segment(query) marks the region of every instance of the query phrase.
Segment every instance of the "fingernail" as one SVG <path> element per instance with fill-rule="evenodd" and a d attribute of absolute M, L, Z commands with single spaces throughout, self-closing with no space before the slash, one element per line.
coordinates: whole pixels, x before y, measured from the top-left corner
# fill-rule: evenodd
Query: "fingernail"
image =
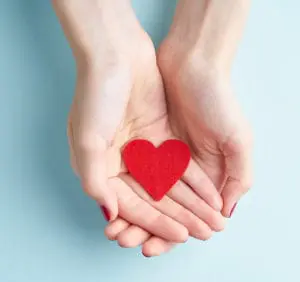
<path fill-rule="evenodd" d="M 110 217 L 109 212 L 107 208 L 103 206 L 100 206 L 101 209 L 104 217 L 106 220 L 107 221 L 111 220 L 110 219 Z"/>
<path fill-rule="evenodd" d="M 229 216 L 231 218 L 234 212 L 237 205 L 237 203 L 235 203 L 232 208 Z"/>

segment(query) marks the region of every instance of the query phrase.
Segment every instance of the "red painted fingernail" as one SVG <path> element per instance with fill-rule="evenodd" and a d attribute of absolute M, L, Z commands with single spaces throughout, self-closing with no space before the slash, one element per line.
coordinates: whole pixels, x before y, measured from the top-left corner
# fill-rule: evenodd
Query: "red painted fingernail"
<path fill-rule="evenodd" d="M 111 220 L 110 219 L 110 217 L 109 212 L 107 208 L 103 206 L 100 206 L 101 209 L 104 217 L 106 220 L 107 221 Z"/>
<path fill-rule="evenodd" d="M 232 208 L 230 213 L 229 217 L 232 217 L 233 213 L 234 212 L 237 205 L 237 203 L 235 203 Z"/>

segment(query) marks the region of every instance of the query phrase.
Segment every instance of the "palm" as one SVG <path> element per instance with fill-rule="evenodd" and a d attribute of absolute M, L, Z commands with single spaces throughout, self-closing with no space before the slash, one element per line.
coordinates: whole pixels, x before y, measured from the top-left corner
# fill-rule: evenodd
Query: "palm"
<path fill-rule="evenodd" d="M 155 145 L 159 145 L 163 141 L 174 137 L 170 129 L 162 80 L 156 64 L 155 50 L 151 43 L 152 50 L 147 46 L 148 53 L 135 58 L 130 67 L 126 68 L 111 69 L 94 78 L 87 75 L 78 79 L 77 91 L 71 111 L 69 128 L 72 154 L 75 158 L 75 167 L 88 194 L 100 202 L 104 194 L 113 191 L 119 207 L 119 215 L 133 225 L 139 226 L 157 236 L 176 242 L 181 242 L 187 240 L 188 230 L 190 235 L 200 239 L 208 239 L 211 235 L 213 230 L 218 231 L 223 229 L 224 221 L 218 212 L 208 205 L 220 206 L 220 200 L 218 194 L 212 189 L 212 185 L 199 168 L 189 166 L 186 175 L 186 183 L 192 184 L 193 191 L 184 183 L 178 183 L 166 197 L 159 202 L 154 202 L 132 178 L 127 174 L 121 160 L 121 152 L 124 145 L 131 139 L 142 138 L 149 140 Z M 200 177 L 203 182 L 198 183 Z"/>
<path fill-rule="evenodd" d="M 116 157 L 108 159 L 118 167 L 109 175 L 115 179 L 121 177 L 126 173 L 125 167 L 121 165 L 120 159 L 121 159 L 120 153 L 124 144 L 132 139 L 139 138 L 143 138 L 151 141 L 157 146 L 165 140 L 175 137 L 170 125 L 171 124 L 176 133 L 180 131 L 180 125 L 172 115 L 167 114 L 167 110 L 164 91 L 160 75 L 155 63 L 153 64 L 153 73 L 138 73 L 143 76 L 136 80 L 137 83 L 133 89 L 138 92 L 132 92 L 130 97 L 125 116 L 113 140 L 112 145 L 108 150 Z M 206 208 L 196 208 L 204 205 L 200 202 L 197 202 L 197 196 L 190 189 L 189 205 L 183 199 L 189 194 L 187 190 L 180 190 L 183 186 L 179 186 L 180 188 L 175 187 L 171 190 L 177 190 L 177 201 L 180 197 L 184 206 L 187 207 L 191 204 L 190 209 L 194 215 L 189 212 L 179 215 L 177 207 L 176 215 L 173 218 L 177 217 L 179 222 L 183 224 L 187 223 L 189 227 L 190 235 L 200 239 L 206 239 L 211 236 L 211 231 L 206 224 L 199 224 L 199 219 L 196 219 L 195 215 L 199 216 L 200 219 L 204 221 L 213 229 L 217 231 L 223 228 L 223 221 L 220 215 L 206 204 Z M 119 219 L 109 227 L 107 233 L 109 238 L 115 239 L 117 235 L 120 244 L 126 246 L 135 246 L 144 242 L 144 248 L 151 250 L 161 247 L 165 250 L 173 245 L 159 238 L 154 236 L 147 242 L 151 234 L 137 226 L 133 225 L 123 232 L 113 231 L 119 223 L 128 226 L 128 220 Z M 166 199 L 157 204 L 150 200 L 151 203 L 172 217 L 166 209 L 168 204 L 172 199 L 176 201 L 176 196 L 169 194 L 170 199 Z M 200 179 L 209 191 L 213 194 L 213 187 L 206 185 L 205 176 L 201 176 L 201 172 L 198 168 L 193 170 L 192 174 L 196 176 L 194 183 Z M 143 192 L 131 181 L 127 182 L 128 186 L 140 195 Z M 121 207 L 120 212 L 120 216 L 126 218 L 126 212 Z M 144 194 L 145 199 L 149 201 L 149 197 Z M 115 185 L 121 185 L 118 180 Z M 176 136 L 181 139 L 184 135 Z M 148 70 L 152 68 L 148 66 Z M 150 82 L 146 80 L 150 78 Z M 145 214 L 142 216 L 149 216 Z M 179 219 L 180 217 L 185 219 Z"/>
<path fill-rule="evenodd" d="M 129 141 L 136 138 L 144 138 L 157 145 L 168 139 L 174 138 L 170 124 L 177 128 L 172 120 L 172 116 L 168 116 L 164 90 L 162 79 L 157 66 L 155 50 L 149 37 L 143 33 L 138 41 L 139 49 L 131 51 L 129 66 L 103 67 L 103 71 L 92 77 L 84 73 L 78 80 L 77 90 L 70 116 L 71 145 L 79 170 L 79 175 L 83 181 L 83 186 L 90 196 L 101 202 L 104 193 L 115 191 L 120 217 L 130 223 L 135 232 L 131 232 L 131 227 L 125 232 L 131 241 L 130 246 L 141 243 L 152 234 L 172 242 L 181 242 L 186 240 L 188 234 L 202 240 L 210 238 L 213 230 L 218 232 L 224 228 L 224 220 L 216 209 L 220 208 L 221 200 L 213 185 L 201 169 L 194 164 L 189 166 L 184 177 L 185 183 L 181 181 L 159 202 L 154 202 L 143 190 L 126 172 L 126 168 L 122 165 L 121 153 L 123 146 Z M 114 208 L 113 200 L 108 203 Z M 155 236 L 151 240 L 160 240 Z"/>
<path fill-rule="evenodd" d="M 201 63 L 195 58 L 180 63 L 176 68 L 167 60 L 161 60 L 161 68 L 166 88 L 166 92 L 169 108 L 170 119 L 173 131 L 179 136 L 187 141 L 192 149 L 194 159 L 204 170 L 221 193 L 225 186 L 228 186 L 224 191 L 225 216 L 229 216 L 232 207 L 241 195 L 249 188 L 251 179 L 250 171 L 250 162 L 249 158 L 251 146 L 250 132 L 249 127 L 242 114 L 228 83 L 216 73 L 203 72 L 201 69 Z"/>
<path fill-rule="evenodd" d="M 208 239 L 211 235 L 212 229 L 216 231 L 223 228 L 223 222 L 218 212 L 211 208 L 220 209 L 221 200 L 218 194 L 211 189 L 212 183 L 206 181 L 202 187 L 198 183 L 199 175 L 204 179 L 203 172 L 195 170 L 191 178 L 193 181 L 192 190 L 183 185 L 178 185 L 171 190 L 175 192 L 171 198 L 166 197 L 158 205 L 144 198 L 136 184 L 130 180 L 132 185 L 124 182 L 124 176 L 120 153 L 124 144 L 132 138 L 146 138 L 155 143 L 160 143 L 164 140 L 172 137 L 166 113 L 166 106 L 161 78 L 157 69 L 155 52 L 152 42 L 139 25 L 133 13 L 129 12 L 128 16 L 123 16 L 119 11 L 113 12 L 109 15 L 118 21 L 111 20 L 111 32 L 106 32 L 110 17 L 107 17 L 108 22 L 99 20 L 94 13 L 84 25 L 78 23 L 76 11 L 81 9 L 75 9 L 61 16 L 64 25 L 75 55 L 80 59 L 77 61 L 78 73 L 75 98 L 70 112 L 68 128 L 72 164 L 82 182 L 84 190 L 101 205 L 108 209 L 112 220 L 117 216 L 119 206 L 120 215 L 131 224 L 143 227 L 151 233 L 168 240 L 181 242 L 187 239 L 188 229 L 191 235 L 200 239 Z M 96 37 L 91 25 L 102 27 L 101 37 Z M 201 191 L 205 193 L 202 198 L 195 195 Z M 191 195 L 188 198 L 181 195 Z"/>
<path fill-rule="evenodd" d="M 69 132 L 71 144 L 71 149 L 76 150 L 78 155 L 77 159 L 78 163 L 73 165 L 78 174 L 85 174 L 78 171 L 83 158 L 87 155 L 85 151 L 88 149 L 105 151 L 105 155 L 100 156 L 107 161 L 101 163 L 106 169 L 107 177 L 113 177 L 124 171 L 121 162 L 121 152 L 124 144 L 134 138 L 147 138 L 156 143 L 166 139 L 170 132 L 167 120 L 166 108 L 162 80 L 157 67 L 155 50 L 152 42 L 148 35 L 137 25 L 138 37 L 131 40 L 126 39 L 127 47 L 122 46 L 121 52 L 128 51 L 127 62 L 120 64 L 104 64 L 98 73 L 94 74 L 79 70 L 76 88 L 76 92 L 69 117 Z M 137 49 L 132 49 L 131 46 L 137 46 Z"/>
<path fill-rule="evenodd" d="M 173 78 L 178 82 L 175 84 L 173 83 L 171 88 L 168 88 L 168 99 L 170 102 L 170 112 L 172 115 L 172 120 L 178 135 L 183 136 L 190 144 L 195 159 L 199 164 L 208 174 L 219 189 L 224 179 L 225 166 L 224 159 L 226 152 L 224 148 L 230 136 L 234 132 L 236 124 L 231 123 L 232 120 L 222 102 L 217 100 L 218 93 L 214 93 L 218 90 L 200 84 L 199 80 L 193 81 L 193 77 L 189 76 L 189 83 L 185 83 L 180 79 L 185 79 L 181 74 L 179 79 Z"/>
<path fill-rule="evenodd" d="M 115 176 L 122 172 L 125 172 L 125 168 L 121 163 L 121 155 L 122 147 L 130 140 L 138 138 L 148 139 L 155 144 L 159 144 L 165 140 L 172 137 L 171 134 L 167 116 L 164 93 L 161 79 L 154 60 L 151 60 L 152 68 L 147 63 L 147 69 L 143 66 L 139 72 L 138 76 L 132 84 L 133 86 L 126 109 L 124 117 L 113 138 L 111 145 L 108 149 L 112 158 L 107 158 L 110 160 L 109 167 L 115 167 L 109 171 L 111 171 L 109 176 Z"/>

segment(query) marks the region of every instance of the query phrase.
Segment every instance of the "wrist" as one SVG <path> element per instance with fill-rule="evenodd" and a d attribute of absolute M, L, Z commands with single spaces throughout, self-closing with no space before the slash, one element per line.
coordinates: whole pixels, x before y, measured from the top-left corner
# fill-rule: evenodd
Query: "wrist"
<path fill-rule="evenodd" d="M 89 1 L 79 0 L 53 0 L 53 5 L 66 37 L 68 40 L 76 60 L 81 61 L 93 61 L 99 57 L 104 58 L 109 51 L 111 58 L 123 44 L 124 46 L 128 39 L 128 32 L 133 37 L 135 36 L 137 21 L 131 6 L 130 0 L 93 0 Z"/>
<path fill-rule="evenodd" d="M 157 59 L 158 65 L 161 71 L 163 76 L 165 72 L 167 75 L 171 72 L 175 76 L 177 72 L 180 73 L 184 70 L 188 70 L 195 73 L 201 77 L 229 77 L 230 73 L 230 69 L 224 65 L 222 61 L 207 55 L 203 50 L 196 45 L 190 45 L 180 42 L 179 38 L 173 37 L 168 36 L 162 43 L 159 48 L 157 54 Z"/>
<path fill-rule="evenodd" d="M 201 60 L 207 64 L 211 64 L 218 68 L 230 69 L 243 28 L 250 0 L 228 0 L 224 1 L 208 0 L 179 0 L 173 22 L 170 29 L 167 39 L 173 44 L 180 53 L 186 54 L 192 53 L 197 57 L 201 57 Z"/>

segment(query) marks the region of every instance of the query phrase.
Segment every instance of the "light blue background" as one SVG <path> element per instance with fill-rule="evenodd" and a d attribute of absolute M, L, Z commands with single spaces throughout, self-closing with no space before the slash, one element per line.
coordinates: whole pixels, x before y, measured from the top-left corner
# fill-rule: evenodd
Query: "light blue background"
<path fill-rule="evenodd" d="M 256 176 L 254 188 L 240 203 L 225 232 L 215 235 L 211 241 L 204 243 L 192 240 L 160 258 L 146 259 L 141 255 L 139 249 L 129 250 L 119 248 L 115 243 L 108 242 L 103 235 L 104 221 L 96 205 L 83 194 L 69 166 L 67 141 L 65 133 L 65 124 L 74 86 L 74 63 L 68 46 L 49 2 L 40 0 L 0 0 L 0 229 L 0 282 L 94 282 L 98 281 L 117 282 L 203 281 L 207 282 L 300 281 L 299 267 L 300 241 L 299 215 L 300 181 L 299 161 L 300 157 L 300 110 L 300 87 L 299 68 L 300 32 L 299 0 L 254 0 L 247 27 L 234 68 L 233 81 L 237 94 L 246 113 L 253 125 L 256 139 L 255 156 L 255 168 Z M 135 0 L 134 5 L 143 24 L 158 43 L 167 31 L 175 4 L 174 0 Z"/>

